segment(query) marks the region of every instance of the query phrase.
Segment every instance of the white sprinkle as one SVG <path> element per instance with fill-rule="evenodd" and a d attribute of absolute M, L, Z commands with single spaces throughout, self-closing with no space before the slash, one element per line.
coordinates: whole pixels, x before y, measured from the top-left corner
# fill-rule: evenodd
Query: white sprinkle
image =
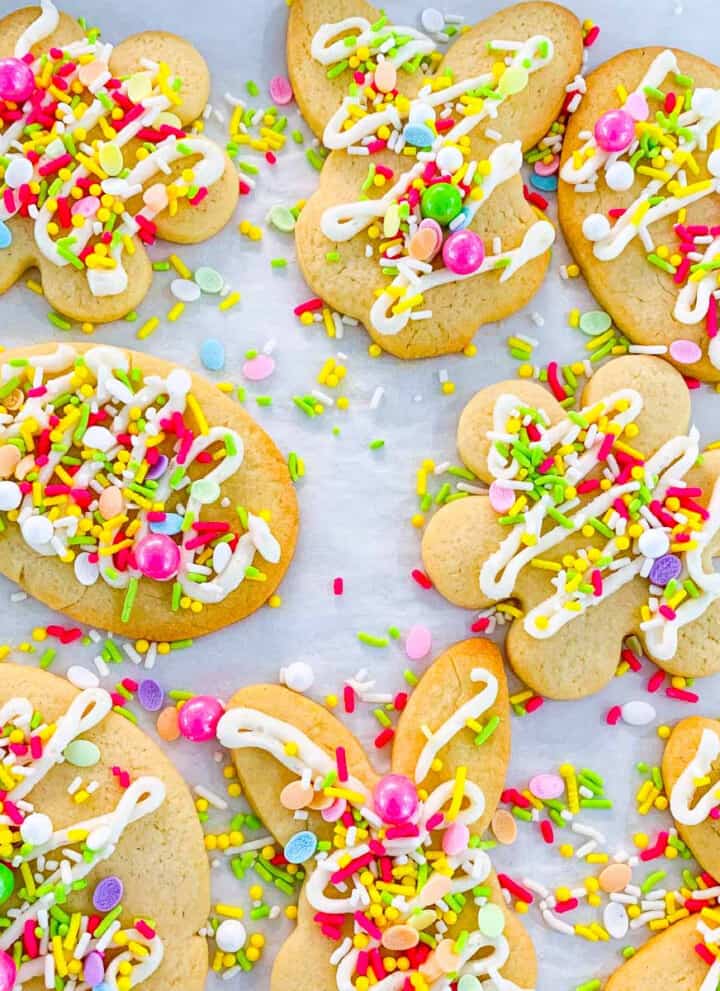
<path fill-rule="evenodd" d="M 201 798 L 205 799 L 212 806 L 220 810 L 226 810 L 228 806 L 227 802 L 216 794 L 202 786 L 195 786 L 194 789 L 195 793 Z"/>
<path fill-rule="evenodd" d="M 22 591 L 11 593 L 10 598 L 11 603 L 17 603 L 25 601 L 28 597 L 27 593 Z"/>
<path fill-rule="evenodd" d="M 93 659 L 93 662 L 101 678 L 109 676 L 110 672 L 108 667 L 105 661 L 100 655 L 96 655 Z"/>
<path fill-rule="evenodd" d="M 377 386 L 372 395 L 370 402 L 370 409 L 373 410 L 377 409 L 381 402 L 383 398 L 384 394 L 384 388 L 380 386 Z"/>
<path fill-rule="evenodd" d="M 100 683 L 99 678 L 91 671 L 78 665 L 72 665 L 66 673 L 67 680 L 80 690 L 84 690 L 98 687 Z"/>

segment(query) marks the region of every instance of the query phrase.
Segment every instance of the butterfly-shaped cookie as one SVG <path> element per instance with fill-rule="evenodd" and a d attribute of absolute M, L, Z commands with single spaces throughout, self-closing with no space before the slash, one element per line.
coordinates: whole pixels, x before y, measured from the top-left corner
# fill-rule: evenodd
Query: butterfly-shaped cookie
<path fill-rule="evenodd" d="M 198 243 L 217 233 L 230 220 L 238 198 L 237 174 L 225 151 L 187 126 L 201 115 L 209 94 L 209 71 L 203 58 L 187 41 L 161 30 L 131 36 L 115 48 L 44 0 L 41 7 L 17 10 L 0 21 L 0 293 L 10 287 L 32 266 L 39 267 L 45 297 L 56 310 L 78 321 L 103 322 L 123 317 L 140 303 L 152 284 L 152 267 L 144 246 L 159 237 L 175 243 Z"/>
<path fill-rule="evenodd" d="M 524 199 L 521 175 L 522 153 L 544 135 L 563 104 L 566 86 L 580 69 L 582 49 L 581 25 L 566 9 L 544 2 L 512 6 L 460 34 L 445 57 L 436 52 L 434 42 L 415 29 L 392 25 L 386 16 L 360 0 L 299 0 L 291 6 L 288 34 L 288 66 L 297 100 L 312 129 L 332 151 L 321 172 L 319 188 L 304 207 L 295 230 L 299 264 L 311 288 L 331 306 L 362 321 L 375 342 L 399 357 L 416 358 L 463 350 L 468 345 L 479 325 L 508 316 L 526 304 L 542 283 L 554 237 L 553 227 Z"/>
<path fill-rule="evenodd" d="M 503 599 L 517 600 L 523 615 L 512 623 L 507 641 L 509 659 L 519 676 L 536 691 L 552 698 L 577 698 L 598 690 L 614 676 L 624 637 L 636 633 L 649 654 L 665 671 L 684 676 L 708 675 L 720 667 L 714 643 L 720 632 L 720 580 L 711 567 L 720 528 L 720 454 L 714 450 L 701 455 L 697 430 L 691 428 L 688 392 L 680 374 L 659 358 L 626 355 L 600 368 L 585 386 L 581 411 L 566 410 L 539 384 L 525 380 L 503 382 L 481 391 L 467 405 L 458 424 L 458 449 L 465 464 L 490 487 L 487 495 L 472 495 L 444 504 L 425 529 L 422 546 L 424 564 L 438 591 L 452 602 L 469 609 L 483 608 Z"/>
<path fill-rule="evenodd" d="M 207 971 L 207 946 L 197 933 L 206 921 L 210 899 L 209 872 L 201 830 L 189 791 L 174 767 L 140 730 L 110 712 L 113 700 L 105 690 L 93 688 L 78 692 L 67 682 L 39 669 L 3 664 L 0 687 L 0 901 L 6 924 L 0 930 L 0 976 L 14 973 L 17 987 L 56 987 L 55 981 L 119 991 L 137 986 L 146 991 L 201 991 Z"/>
<path fill-rule="evenodd" d="M 633 343 L 670 359 L 683 373 L 708 381 L 720 381 L 720 338 L 718 334 L 718 311 L 720 251 L 720 68 L 697 56 L 673 49 L 641 48 L 618 54 L 588 76 L 586 96 L 568 124 L 560 173 L 558 208 L 562 229 L 590 287 L 620 329 Z"/>
<path fill-rule="evenodd" d="M 384 991 L 404 991 L 411 988 L 446 991 L 460 979 L 469 988 L 488 981 L 499 991 L 535 986 L 535 959 L 531 943 L 517 919 L 509 914 L 488 858 L 478 842 L 491 817 L 502 788 L 510 747 L 507 689 L 501 657 L 490 641 L 470 640 L 451 647 L 429 668 L 411 695 L 397 727 L 390 775 L 379 776 L 355 737 L 325 708 L 278 685 L 258 685 L 238 691 L 217 730 L 220 743 L 231 749 L 247 798 L 290 858 L 305 864 L 306 879 L 300 899 L 298 926 L 276 959 L 271 982 L 272 990 L 327 991 L 374 986 Z"/>

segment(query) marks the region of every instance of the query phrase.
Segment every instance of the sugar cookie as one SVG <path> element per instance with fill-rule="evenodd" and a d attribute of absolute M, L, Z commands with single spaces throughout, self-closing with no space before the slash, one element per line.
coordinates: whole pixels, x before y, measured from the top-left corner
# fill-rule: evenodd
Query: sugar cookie
<path fill-rule="evenodd" d="M 113 347 L 63 343 L 42 345 L 3 353 L 0 373 L 0 570 L 40 600 L 82 622 L 153 640 L 178 640 L 206 633 L 242 619 L 261 606 L 275 590 L 293 557 L 298 525 L 297 501 L 286 465 L 272 440 L 239 406 L 204 379 L 158 358 Z"/>

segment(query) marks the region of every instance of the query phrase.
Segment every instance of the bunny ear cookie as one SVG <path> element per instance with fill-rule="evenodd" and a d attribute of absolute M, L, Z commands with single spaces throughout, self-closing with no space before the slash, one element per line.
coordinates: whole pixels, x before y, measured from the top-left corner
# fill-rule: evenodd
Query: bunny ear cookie
<path fill-rule="evenodd" d="M 555 399 L 535 383 L 505 382 L 478 393 L 461 416 L 458 443 L 464 461 L 490 487 L 488 495 L 472 495 L 443 506 L 426 527 L 421 550 L 426 569 L 441 595 L 466 608 L 483 608 L 505 598 L 518 601 L 523 614 L 511 626 L 506 648 L 514 669 L 535 691 L 553 698 L 578 698 L 600 689 L 614 674 L 624 637 L 636 632 L 658 664 L 671 673 L 700 677 L 718 669 L 718 658 L 711 645 L 720 631 L 720 586 L 711 564 L 720 526 L 720 458 L 715 451 L 700 456 L 698 432 L 689 425 L 690 404 L 682 376 L 656 357 L 628 356 L 608 363 L 587 383 L 580 412 L 564 412 Z"/>
<path fill-rule="evenodd" d="M 535 957 L 529 940 L 518 921 L 509 916 L 486 854 L 477 846 L 478 835 L 491 816 L 503 782 L 509 756 L 508 700 L 502 662 L 496 648 L 487 641 L 474 640 L 454 645 L 430 667 L 415 690 L 398 726 L 390 775 L 380 776 L 373 770 L 356 738 L 327 710 L 277 685 L 244 688 L 234 697 L 218 728 L 218 740 L 232 751 L 245 792 L 291 862 L 306 864 L 307 877 L 301 898 L 297 929 L 277 958 L 272 979 L 273 991 L 293 985 L 301 991 L 330 991 L 337 987 L 369 987 L 372 978 L 389 991 L 400 991 L 415 973 L 429 989 L 444 987 L 464 973 L 490 979 L 503 991 L 535 986 Z"/>
<path fill-rule="evenodd" d="M 720 168 L 716 131 L 720 118 L 720 68 L 692 54 L 672 49 L 646 48 L 623 52 L 594 71 L 587 79 L 587 94 L 568 124 L 561 167 L 558 206 L 563 232 L 594 294 L 629 340 L 671 360 L 683 373 L 710 382 L 720 381 L 720 344 L 717 307 L 717 258 L 720 253 L 720 214 L 717 197 Z"/>
<path fill-rule="evenodd" d="M 13 285 L 30 266 L 39 267 L 45 296 L 56 310 L 78 321 L 105 322 L 124 316 L 141 302 L 151 285 L 152 268 L 144 247 L 160 237 L 176 243 L 198 243 L 216 234 L 230 219 L 238 199 L 237 174 L 223 149 L 186 128 L 203 111 L 209 91 L 209 71 L 203 58 L 189 43 L 167 32 L 148 32 L 131 37 L 114 49 L 55 8 L 51 0 L 44 0 L 41 7 L 17 11 L 0 21 L 0 55 L 5 57 L 0 78 L 0 293 Z M 30 141 L 20 141 L 28 126 L 35 128 Z"/>
<path fill-rule="evenodd" d="M 210 879 L 202 832 L 190 794 L 175 768 L 141 731 L 113 713 L 110 694 L 98 688 L 78 692 L 64 680 L 37 669 L 3 664 L 0 682 L 0 784 L 4 825 L 0 834 L 0 896 L 7 925 L 0 929 L 0 975 L 13 974 L 7 987 L 38 987 L 78 975 L 88 987 L 122 988 L 125 978 L 144 991 L 202 991 L 208 968 L 207 943 L 196 933 L 205 924 L 210 906 Z M 69 931 L 64 939 L 56 935 L 55 924 L 59 912 L 68 913 Z M 82 775 L 81 791 L 69 789 L 76 775 Z"/>
<path fill-rule="evenodd" d="M 714 877 L 720 876 L 720 791 L 719 783 L 720 722 L 713 719 L 692 717 L 680 721 L 674 728 L 666 744 L 662 765 L 663 779 L 670 802 L 670 811 L 680 834 L 704 869 Z"/>
<path fill-rule="evenodd" d="M 480 324 L 503 318 L 523 306 L 539 287 L 548 264 L 554 229 L 524 198 L 521 176 L 522 152 L 544 134 L 561 107 L 566 86 L 580 68 L 582 48 L 580 24 L 566 9 L 545 3 L 518 4 L 463 33 L 444 58 L 434 50 L 434 43 L 415 29 L 392 25 L 386 16 L 370 8 L 308 0 L 292 6 L 288 38 L 288 63 L 298 101 L 331 153 L 322 171 L 319 189 L 307 203 L 295 228 L 299 262 L 308 283 L 331 306 L 362 321 L 377 344 L 401 358 L 416 358 L 463 350 Z"/>
<path fill-rule="evenodd" d="M 176 640 L 201 635 L 242 619 L 260 607 L 276 589 L 293 557 L 298 527 L 297 500 L 284 459 L 270 438 L 242 409 L 209 382 L 167 362 L 142 354 L 111 347 L 62 343 L 4 352 L 0 375 L 0 571 L 42 601 L 82 622 L 150 640 Z"/>

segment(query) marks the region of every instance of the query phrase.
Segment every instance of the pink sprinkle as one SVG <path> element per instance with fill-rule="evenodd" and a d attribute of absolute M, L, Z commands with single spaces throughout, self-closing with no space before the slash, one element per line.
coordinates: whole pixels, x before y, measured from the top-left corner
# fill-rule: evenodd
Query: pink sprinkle
<path fill-rule="evenodd" d="M 556 399 L 561 402 L 567 399 L 567 394 L 560 381 L 558 371 L 558 363 L 553 361 L 548 364 L 547 371 L 547 381 Z"/>
<path fill-rule="evenodd" d="M 588 48 L 592 46 L 598 38 L 600 31 L 599 25 L 595 25 L 588 32 L 583 41 L 584 47 Z"/>
<path fill-rule="evenodd" d="M 144 920 L 138 920 L 135 924 L 136 929 L 145 939 L 151 940 L 155 938 L 156 934 L 155 930 L 150 927 Z"/>
<path fill-rule="evenodd" d="M 608 711 L 605 718 L 608 725 L 616 725 L 621 717 L 622 714 L 621 707 L 617 705 L 615 705 Z"/>
<path fill-rule="evenodd" d="M 333 582 L 333 591 L 336 596 L 342 596 L 344 592 L 344 581 L 342 577 L 336 577 Z"/>
<path fill-rule="evenodd" d="M 594 569 L 591 574 L 591 580 L 593 587 L 593 592 L 594 596 L 598 597 L 602 596 L 603 590 L 603 585 L 602 576 L 600 570 Z"/>
<path fill-rule="evenodd" d="M 541 707 L 544 703 L 544 699 L 540 696 L 534 696 L 525 703 L 525 709 L 526 713 L 532 713 Z"/>
<path fill-rule="evenodd" d="M 599 488 L 600 487 L 600 483 L 598 479 L 589 479 L 579 483 L 576 488 L 579 494 L 586 494 Z"/>
<path fill-rule="evenodd" d="M 534 900 L 532 893 L 520 885 L 504 873 L 497 873 L 497 879 L 501 887 L 508 891 L 512 895 L 527 904 L 532 904 Z"/>
<path fill-rule="evenodd" d="M 426 824 L 426 828 L 430 831 L 434 830 L 440 827 L 440 826 L 444 820 L 444 817 L 442 813 L 438 812 L 429 818 Z"/>
<path fill-rule="evenodd" d="M 647 691 L 650 693 L 656 693 L 662 685 L 665 679 L 665 672 L 661 670 L 657 670 L 650 678 L 647 685 Z"/>
<path fill-rule="evenodd" d="M 659 608 L 659 613 L 668 620 L 672 621 L 676 619 L 676 612 L 667 604 L 663 603 Z"/>
<path fill-rule="evenodd" d="M 572 898 L 567 900 L 557 902 L 554 909 L 559 915 L 573 910 L 577 908 L 579 903 L 577 898 Z"/>
<path fill-rule="evenodd" d="M 598 461 L 605 461 L 610 453 L 615 441 L 615 437 L 613 433 L 604 434 L 603 440 L 598 451 L 597 458 Z"/>
<path fill-rule="evenodd" d="M 696 703 L 700 700 L 698 694 L 686 690 L 670 687 L 666 689 L 666 696 L 671 698 L 690 703 Z"/>
<path fill-rule="evenodd" d="M 716 806 L 710 811 L 710 817 L 715 820 L 720 819 L 720 807 Z"/>
<path fill-rule="evenodd" d="M 346 752 L 343 747 L 338 747 L 336 750 L 336 763 L 340 782 L 346 782 L 348 779 L 348 769 L 347 765 Z"/>
<path fill-rule="evenodd" d="M 717 336 L 718 330 L 718 325 L 717 304 L 713 296 L 711 296 L 707 315 L 706 326 L 706 331 L 709 338 L 713 339 Z"/>
<path fill-rule="evenodd" d="M 365 931 L 376 940 L 380 940 L 382 936 L 382 932 L 373 921 L 366 916 L 363 912 L 358 911 L 354 913 L 354 919 L 357 925 Z"/>
<path fill-rule="evenodd" d="M 548 473 L 554 466 L 554 460 L 552 457 L 548 457 L 539 465 L 537 469 L 539 473 L 544 474 Z"/>
<path fill-rule="evenodd" d="M 481 617 L 472 624 L 470 628 L 472 632 L 476 633 L 480 633 L 485 632 L 488 628 L 490 623 L 489 618 L 485 617 Z"/>
<path fill-rule="evenodd" d="M 345 712 L 349 714 L 353 713 L 355 709 L 355 694 L 353 688 L 349 685 L 345 685 L 343 692 Z"/>
<path fill-rule="evenodd" d="M 380 732 L 374 741 L 374 745 L 377 749 L 381 749 L 391 742 L 394 738 L 395 732 L 391 727 L 387 727 Z"/>
<path fill-rule="evenodd" d="M 315 298 L 311 298 L 295 307 L 293 311 L 296 316 L 300 316 L 306 312 L 314 312 L 323 308 L 323 300 L 316 296 Z"/>

